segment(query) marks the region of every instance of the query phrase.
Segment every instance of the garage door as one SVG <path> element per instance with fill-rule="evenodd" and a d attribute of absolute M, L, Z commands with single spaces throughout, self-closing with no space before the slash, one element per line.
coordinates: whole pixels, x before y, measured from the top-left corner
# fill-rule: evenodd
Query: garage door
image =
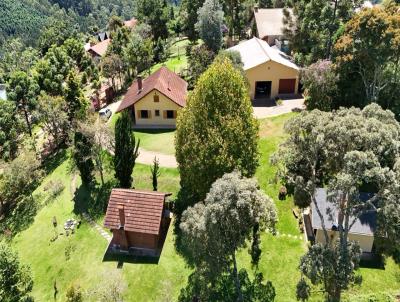
<path fill-rule="evenodd" d="M 296 79 L 280 79 L 279 82 L 279 94 L 293 94 L 295 93 L 295 89 Z"/>

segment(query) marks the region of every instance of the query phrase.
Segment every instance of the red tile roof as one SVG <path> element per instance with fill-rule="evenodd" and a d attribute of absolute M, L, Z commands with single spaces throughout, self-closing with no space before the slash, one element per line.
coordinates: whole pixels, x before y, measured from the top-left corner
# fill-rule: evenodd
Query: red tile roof
<path fill-rule="evenodd" d="M 117 111 L 117 113 L 131 106 L 141 100 L 142 98 L 155 89 L 167 97 L 178 105 L 182 107 L 186 106 L 187 89 L 188 83 L 166 67 L 162 67 L 147 78 L 143 80 L 142 89 L 141 93 L 138 90 L 138 85 L 137 80 L 133 83 L 126 94 Z"/>
<path fill-rule="evenodd" d="M 138 21 L 134 18 L 131 19 L 126 21 L 124 21 L 124 25 L 129 28 L 134 28 L 136 26 L 137 22 Z"/>
<path fill-rule="evenodd" d="M 143 191 L 128 189 L 113 189 L 110 196 L 104 226 L 110 229 L 119 229 L 120 225 L 119 209 L 123 208 L 125 219 L 124 230 L 126 231 L 158 235 L 162 216 L 165 198 L 171 194 L 151 191 Z"/>
<path fill-rule="evenodd" d="M 95 45 L 88 49 L 90 50 L 87 51 L 91 51 L 95 53 L 100 56 L 104 56 L 106 52 L 111 41 L 110 39 L 107 39 Z"/>

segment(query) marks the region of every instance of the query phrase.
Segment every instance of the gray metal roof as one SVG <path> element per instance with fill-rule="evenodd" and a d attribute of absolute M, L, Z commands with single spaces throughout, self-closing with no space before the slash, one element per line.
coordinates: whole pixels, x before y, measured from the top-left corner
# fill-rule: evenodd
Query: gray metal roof
<path fill-rule="evenodd" d="M 326 229 L 329 230 L 334 226 L 338 226 L 338 207 L 333 203 L 327 200 L 327 193 L 326 189 L 322 188 L 318 188 L 315 193 L 315 197 L 318 207 L 321 212 L 323 216 Z M 360 216 L 355 223 L 351 229 L 349 233 L 368 235 L 373 236 L 376 229 L 376 212 L 369 212 Z M 321 220 L 316 210 L 314 203 L 312 203 L 312 225 L 314 229 L 322 229 Z M 366 201 L 372 197 L 372 194 L 366 193 L 360 193 L 360 198 L 362 201 Z M 351 217 L 350 221 L 354 220 Z"/>

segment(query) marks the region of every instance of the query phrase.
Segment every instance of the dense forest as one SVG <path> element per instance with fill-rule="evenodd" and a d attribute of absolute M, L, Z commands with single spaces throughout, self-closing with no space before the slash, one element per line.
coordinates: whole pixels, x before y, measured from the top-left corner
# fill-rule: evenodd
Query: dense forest
<path fill-rule="evenodd" d="M 20 37 L 25 44 L 32 46 L 36 46 L 42 29 L 46 24 L 51 23 L 54 19 L 63 20 L 67 20 L 74 24 L 78 24 L 78 30 L 85 33 L 105 27 L 111 15 L 118 15 L 127 19 L 132 17 L 135 1 L 127 0 L 86 0 L 82 1 L 74 0 L 22 0 L 18 1 L 12 0 L 2 0 L 0 3 L 0 33 L 0 45 L 4 44 L 5 40 L 11 37 Z"/>

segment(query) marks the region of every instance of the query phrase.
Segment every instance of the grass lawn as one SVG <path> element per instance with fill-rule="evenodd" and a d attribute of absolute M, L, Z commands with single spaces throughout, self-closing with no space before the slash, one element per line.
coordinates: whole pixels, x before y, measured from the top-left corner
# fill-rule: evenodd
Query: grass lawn
<path fill-rule="evenodd" d="M 152 130 L 135 130 L 134 134 L 137 139 L 140 139 L 140 147 L 146 150 L 172 155 L 175 154 L 174 140 L 175 130 L 161 130 L 156 129 Z"/>
<path fill-rule="evenodd" d="M 134 133 L 136 139 L 140 139 L 140 148 L 150 151 L 157 152 L 169 155 L 174 155 L 175 153 L 174 140 L 175 130 L 161 129 L 148 129 L 144 130 L 135 130 Z M 115 128 L 115 124 L 120 114 L 121 113 L 116 113 L 118 114 L 113 114 L 109 122 L 109 127 L 113 129 Z"/>
<path fill-rule="evenodd" d="M 101 278 L 106 278 L 107 271 L 116 269 L 117 264 L 112 262 L 105 263 L 101 261 L 108 243 L 96 231 L 83 221 L 81 226 L 74 235 L 67 237 L 61 234 L 55 242 L 50 241 L 54 234 L 52 219 L 55 215 L 59 225 L 58 230 L 60 231 L 66 219 L 75 217 L 71 189 L 71 177 L 68 160 L 66 160 L 43 181 L 43 185 L 35 191 L 34 196 L 44 193 L 43 188 L 51 180 L 61 180 L 65 187 L 61 195 L 54 201 L 43 208 L 37 215 L 32 225 L 25 231 L 16 236 L 11 244 L 18 251 L 22 261 L 30 265 L 33 273 L 34 283 L 33 295 L 36 301 L 48 301 L 53 300 L 53 287 L 55 279 L 59 293 L 58 301 L 64 301 L 66 289 L 72 284 L 80 285 L 82 289 L 87 290 L 93 289 L 100 282 Z M 175 252 L 173 240 L 172 228 L 171 227 L 158 265 L 150 264 L 124 264 L 121 271 L 128 286 L 125 295 L 127 301 L 159 301 L 163 299 L 176 299 L 180 289 L 185 283 L 189 272 L 182 259 Z M 173 169 L 161 169 L 161 173 L 159 185 L 161 190 L 169 191 L 174 193 L 178 191 L 179 177 L 178 172 Z M 135 183 L 138 188 L 151 189 L 149 166 L 137 165 L 135 169 Z M 65 252 L 68 246 L 72 251 L 68 261 Z M 78 179 L 77 186 L 81 183 Z"/>
<path fill-rule="evenodd" d="M 123 277 L 127 285 L 124 301 L 176 301 L 180 289 L 184 287 L 190 272 L 181 257 L 177 255 L 174 246 L 174 237 L 171 226 L 158 264 L 132 264 L 124 263 L 122 269 L 116 269 L 117 262 L 101 262 L 107 243 L 97 232 L 84 222 L 74 235 L 67 237 L 63 235 L 53 242 L 49 241 L 53 236 L 52 217 L 56 215 L 60 230 L 66 219 L 75 217 L 74 210 L 72 177 L 67 159 L 47 176 L 40 187 L 36 190 L 34 196 L 46 194 L 43 189 L 50 180 L 60 180 L 66 186 L 61 195 L 39 211 L 30 227 L 16 236 L 12 242 L 13 247 L 19 252 L 22 262 L 31 265 L 34 281 L 33 295 L 36 301 L 49 301 L 53 299 L 53 287 L 55 279 L 59 292 L 58 301 L 64 301 L 66 289 L 72 284 L 80 285 L 83 290 L 87 291 L 99 286 L 102 279 L 107 279 L 107 271 L 117 270 Z M 279 185 L 275 183 L 275 168 L 269 165 L 269 158 L 284 137 L 283 123 L 294 114 L 262 120 L 260 130 L 261 138 L 260 143 L 261 161 L 256 176 L 262 189 L 275 200 L 279 212 L 278 235 L 262 234 L 262 253 L 259 269 L 267 280 L 271 280 L 276 290 L 276 302 L 296 301 L 295 296 L 296 284 L 300 276 L 298 269 L 299 258 L 306 252 L 306 244 L 302 239 L 295 219 L 292 214 L 293 201 L 290 197 L 284 201 L 277 201 Z M 364 268 L 361 269 L 364 281 L 361 287 L 353 288 L 344 295 L 350 301 L 365 302 L 358 295 L 393 293 L 399 290 L 400 278 L 400 268 L 389 258 L 385 270 Z M 159 180 L 159 190 L 171 192 L 175 195 L 179 189 L 179 174 L 177 169 L 168 169 L 162 168 Z M 137 164 L 134 171 L 134 184 L 136 188 L 151 189 L 151 183 L 149 166 Z M 173 132 L 166 134 L 142 134 L 143 146 L 150 146 L 154 141 L 161 145 L 172 139 Z M 238 253 L 239 265 L 248 269 L 251 276 L 250 257 L 245 249 Z M 315 293 L 311 301 L 321 301 L 322 297 Z M 70 258 L 66 257 L 66 249 L 71 249 Z M 75 185 L 79 188 L 80 184 L 79 176 Z M 107 180 L 113 174 L 109 170 Z M 101 223 L 103 216 L 96 220 Z"/>
<path fill-rule="evenodd" d="M 168 59 L 164 62 L 154 65 L 151 69 L 151 73 L 155 71 L 161 67 L 161 66 L 165 66 L 172 71 L 176 73 L 180 73 L 187 68 L 187 64 L 188 62 L 186 54 L 186 47 L 189 43 L 188 39 L 184 38 L 173 43 L 170 48 L 170 55 Z"/>

